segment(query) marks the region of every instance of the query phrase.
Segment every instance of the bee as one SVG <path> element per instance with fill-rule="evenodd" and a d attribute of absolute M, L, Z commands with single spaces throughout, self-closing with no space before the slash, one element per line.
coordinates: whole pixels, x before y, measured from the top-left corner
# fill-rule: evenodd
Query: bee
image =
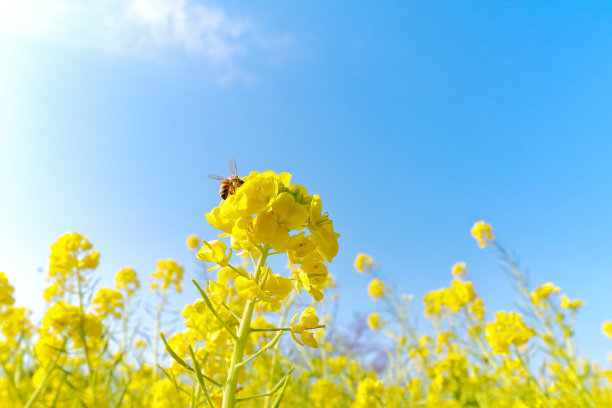
<path fill-rule="evenodd" d="M 231 175 L 227 179 L 217 175 L 208 175 L 208 177 L 216 180 L 220 180 L 219 191 L 220 196 L 223 200 L 227 199 L 228 195 L 233 195 L 238 187 L 242 186 L 244 182 L 237 174 L 237 167 L 236 162 L 233 157 L 228 160 L 227 165 Z"/>

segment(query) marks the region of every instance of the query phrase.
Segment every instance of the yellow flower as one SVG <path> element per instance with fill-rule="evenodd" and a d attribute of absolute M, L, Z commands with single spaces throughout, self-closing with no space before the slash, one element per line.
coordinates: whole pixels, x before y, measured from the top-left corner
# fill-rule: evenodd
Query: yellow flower
<path fill-rule="evenodd" d="M 43 318 L 42 327 L 43 333 L 56 334 L 65 334 L 69 336 L 73 342 L 75 348 L 83 347 L 83 333 L 85 333 L 88 346 L 90 349 L 100 345 L 103 340 L 102 334 L 103 326 L 100 317 L 89 313 L 83 314 L 81 310 L 78 306 L 69 305 L 62 300 L 52 305 L 47 311 Z"/>
<path fill-rule="evenodd" d="M 444 303 L 445 294 L 448 289 L 445 288 L 431 291 L 424 296 L 425 311 L 425 315 L 429 317 L 434 316 L 440 316 L 443 309 Z"/>
<path fill-rule="evenodd" d="M 209 242 L 203 241 L 204 244 L 201 248 L 197 253 L 197 258 L 202 261 L 214 263 L 218 265 L 207 269 L 208 272 L 213 271 L 222 267 L 228 266 L 228 262 L 231 257 L 232 253 L 231 247 L 227 256 L 225 253 L 227 249 L 226 245 L 223 241 L 217 240 Z"/>
<path fill-rule="evenodd" d="M 534 330 L 527 327 L 523 321 L 521 315 L 513 312 L 506 313 L 505 311 L 500 311 L 495 314 L 495 322 L 486 324 L 485 332 L 487 341 L 491 346 L 494 352 L 503 355 L 508 354 L 510 345 L 520 346 L 528 342 L 528 340 L 536 335 Z"/>
<path fill-rule="evenodd" d="M 301 268 L 293 269 L 293 274 L 295 281 L 295 288 L 300 295 L 302 286 L 316 301 L 320 301 L 324 298 L 322 291 L 313 284 L 310 280 L 308 273 Z"/>
<path fill-rule="evenodd" d="M 612 339 L 612 323 L 611 321 L 607 321 L 602 324 L 602 333 L 607 337 Z"/>
<path fill-rule="evenodd" d="M 298 234 L 290 237 L 289 244 L 288 243 L 287 253 L 289 261 L 294 264 L 302 263 L 308 256 L 312 254 L 316 247 L 310 237 L 305 235 L 305 231 Z"/>
<path fill-rule="evenodd" d="M 96 311 L 104 316 L 112 315 L 116 318 L 121 318 L 121 311 L 123 307 L 123 298 L 119 292 L 108 288 L 101 288 L 97 293 L 92 302 L 95 306 Z"/>
<path fill-rule="evenodd" d="M 200 239 L 195 234 L 191 234 L 193 235 L 188 236 L 185 243 L 187 248 L 190 250 L 197 250 L 200 246 Z"/>
<path fill-rule="evenodd" d="M 319 320 L 316 314 L 316 310 L 312 307 L 307 307 L 301 315 L 299 324 L 295 322 L 300 313 L 296 313 L 291 320 L 291 336 L 295 342 L 301 345 L 306 345 L 313 348 L 317 348 L 318 344 L 310 330 L 319 327 Z M 295 334 L 300 334 L 300 340 L 298 340 Z"/>
<path fill-rule="evenodd" d="M 253 221 L 253 231 L 256 237 L 261 243 L 270 245 L 275 250 L 279 252 L 285 252 L 288 246 L 290 238 L 289 231 L 281 226 L 280 226 L 274 213 L 272 212 L 267 212 L 256 215 Z"/>
<path fill-rule="evenodd" d="M 49 258 L 49 262 L 48 279 L 52 282 L 43 295 L 48 302 L 54 298 L 58 299 L 65 295 L 66 292 L 74 292 L 75 290 L 73 282 L 78 279 L 84 288 L 88 281 L 84 279 L 84 275 L 87 271 L 95 269 L 99 262 L 100 255 L 97 251 L 92 251 L 93 246 L 89 240 L 80 233 L 73 232 L 69 232 L 60 237 L 51 246 L 51 254 Z"/>
<path fill-rule="evenodd" d="M 384 390 L 382 381 L 378 381 L 371 378 L 367 378 L 359 382 L 354 402 L 352 407 L 357 408 L 361 408 L 383 406 L 381 403 Z"/>
<path fill-rule="evenodd" d="M 304 228 L 309 217 L 309 212 L 304 206 L 296 202 L 294 196 L 287 192 L 283 192 L 271 201 L 271 209 L 275 216 L 279 225 L 288 230 L 300 230 Z"/>
<path fill-rule="evenodd" d="M 154 290 L 160 289 L 164 291 L 168 290 L 172 284 L 180 294 L 182 290 L 181 280 L 183 276 L 184 270 L 176 261 L 169 259 L 167 260 L 162 260 L 157 262 L 157 270 L 152 275 L 153 278 L 161 281 L 160 283 L 156 282 L 152 283 L 151 286 Z"/>
<path fill-rule="evenodd" d="M 336 357 L 328 359 L 328 366 L 329 366 L 332 373 L 340 373 L 346 367 L 348 363 L 348 359 L 345 356 L 341 355 Z"/>
<path fill-rule="evenodd" d="M 384 283 L 377 278 L 376 278 L 372 280 L 368 286 L 368 293 L 371 298 L 375 301 L 381 297 L 385 295 L 384 294 L 386 290 Z"/>
<path fill-rule="evenodd" d="M 137 274 L 133 269 L 128 267 L 129 268 L 124 268 L 118 271 L 115 277 L 115 288 L 118 290 L 125 289 L 128 295 L 134 294 L 136 290 L 140 287 L 140 283 L 138 279 Z"/>
<path fill-rule="evenodd" d="M 308 229 L 311 231 L 313 240 L 317 246 L 317 250 L 326 261 L 329 262 L 337 255 L 338 249 L 338 244 L 337 240 L 340 235 L 334 231 L 332 222 L 329 218 L 327 213 L 322 214 L 322 202 L 319 196 L 315 194 L 312 198 L 310 205 L 310 217 L 308 225 Z"/>
<path fill-rule="evenodd" d="M 551 293 L 557 294 L 560 292 L 560 288 L 559 288 L 552 283 L 548 282 L 538 287 L 535 291 L 531 292 L 530 296 L 532 301 L 535 306 L 539 306 L 545 304 L 544 300 L 547 300 Z"/>
<path fill-rule="evenodd" d="M 139 348 L 143 349 L 147 347 L 147 343 L 143 340 L 141 339 L 134 341 L 134 348 Z"/>
<path fill-rule="evenodd" d="M 355 259 L 354 264 L 354 268 L 360 273 L 362 273 L 369 272 L 374 264 L 372 256 L 364 253 L 358 253 Z"/>
<path fill-rule="evenodd" d="M 254 279 L 241 276 L 235 277 L 235 288 L 239 296 L 245 299 L 257 298 L 262 301 L 261 306 L 270 311 L 278 311 L 281 305 L 280 301 L 285 300 L 293 288 L 293 284 L 290 279 L 273 274 L 269 268 L 263 267 L 263 287 L 260 287 Z"/>
<path fill-rule="evenodd" d="M 488 224 L 481 220 L 476 222 L 471 229 L 471 234 L 476 240 L 481 248 L 486 247 L 487 241 L 491 241 L 494 239 L 494 235 L 492 233 L 492 228 L 490 224 Z"/>
<path fill-rule="evenodd" d="M 466 262 L 457 262 L 452 266 L 451 271 L 454 277 L 457 278 L 463 275 L 465 275 L 469 272 L 466 266 Z"/>
<path fill-rule="evenodd" d="M 31 314 L 31 311 L 22 307 L 9 307 L 4 313 L 0 313 L 0 328 L 6 339 L 14 341 L 18 339 L 18 336 L 29 338 L 33 328 L 29 318 Z"/>
<path fill-rule="evenodd" d="M 9 306 L 13 305 L 15 301 L 13 297 L 14 289 L 9 283 L 5 273 L 0 271 L 0 308 L 3 306 Z"/>
<path fill-rule="evenodd" d="M 307 276 L 310 283 L 316 285 L 321 285 L 327 280 L 328 276 L 327 268 L 323 262 L 307 262 L 302 264 L 300 273 L 304 272 Z"/>
<path fill-rule="evenodd" d="M 561 297 L 561 307 L 564 309 L 576 309 L 582 306 L 584 303 L 582 300 L 578 299 L 570 300 L 564 293 Z"/>
<path fill-rule="evenodd" d="M 471 314 L 475 317 L 475 319 L 479 321 L 483 319 L 485 314 L 485 312 L 484 303 L 482 299 L 478 298 L 469 306 L 469 310 Z"/>
<path fill-rule="evenodd" d="M 476 296 L 472 282 L 453 281 L 451 284 L 451 288 L 445 292 L 444 301 L 445 305 L 449 307 L 451 311 L 457 313 L 460 309 L 462 307 L 468 304 L 474 300 Z"/>
<path fill-rule="evenodd" d="M 383 326 L 383 322 L 382 322 L 379 314 L 375 312 L 370 314 L 367 318 L 367 323 L 371 330 L 376 331 L 377 331 Z"/>
<path fill-rule="evenodd" d="M 79 269 L 95 269 L 98 265 L 99 263 L 100 253 L 95 251 L 92 251 L 84 257 L 78 261 L 78 265 L 77 263 Z"/>
<path fill-rule="evenodd" d="M 309 407 L 318 408 L 324 408 L 338 406 L 342 400 L 342 390 L 341 386 L 337 385 L 333 382 L 319 378 L 312 385 L 308 393 L 308 397 L 310 404 L 308 404 Z"/>

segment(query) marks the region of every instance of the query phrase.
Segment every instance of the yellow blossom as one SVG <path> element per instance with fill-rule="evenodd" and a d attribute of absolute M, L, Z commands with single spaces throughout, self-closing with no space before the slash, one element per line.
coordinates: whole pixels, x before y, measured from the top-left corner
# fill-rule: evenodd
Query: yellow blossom
<path fill-rule="evenodd" d="M 457 278 L 461 276 L 465 275 L 469 272 L 468 270 L 465 262 L 457 262 L 452 266 L 451 271 L 454 277 Z"/>
<path fill-rule="evenodd" d="M 164 291 L 168 290 L 173 284 L 175 287 L 177 292 L 181 293 L 182 289 L 181 281 L 183 276 L 184 270 L 176 261 L 170 259 L 166 260 L 157 261 L 157 270 L 151 276 L 158 281 L 151 284 L 152 290 L 160 289 Z"/>
<path fill-rule="evenodd" d="M 328 366 L 329 366 L 332 373 L 339 373 L 346 367 L 348 363 L 348 359 L 345 356 L 341 355 L 336 357 L 328 359 Z"/>
<path fill-rule="evenodd" d="M 374 312 L 367 316 L 367 323 L 371 330 L 376 331 L 377 331 L 383 326 L 383 322 L 382 322 L 379 314 Z"/>
<path fill-rule="evenodd" d="M 354 268 L 360 273 L 364 273 L 370 271 L 374 264 L 372 256 L 364 253 L 359 253 L 356 257 L 354 263 Z"/>
<path fill-rule="evenodd" d="M 200 246 L 200 240 L 197 235 L 193 234 L 189 236 L 188 236 L 185 242 L 186 247 L 190 250 L 197 250 Z"/>
<path fill-rule="evenodd" d="M 121 310 L 123 307 L 123 298 L 119 292 L 108 288 L 101 288 L 97 293 L 92 302 L 95 306 L 96 310 L 99 313 L 104 316 L 112 315 L 116 318 L 121 318 Z"/>
<path fill-rule="evenodd" d="M 290 237 L 287 252 L 289 261 L 294 264 L 302 263 L 308 256 L 312 254 L 316 247 L 310 236 L 306 236 L 304 231 L 298 234 Z"/>
<path fill-rule="evenodd" d="M 535 306 L 539 306 L 545 304 L 544 300 L 547 300 L 551 293 L 557 294 L 560 292 L 560 288 L 549 282 L 542 285 L 532 292 L 531 292 L 530 296 L 532 301 Z"/>
<path fill-rule="evenodd" d="M 471 234 L 476 240 L 480 248 L 486 247 L 487 241 L 491 241 L 494 239 L 494 235 L 492 233 L 492 228 L 490 224 L 488 224 L 481 220 L 476 222 L 471 229 Z"/>
<path fill-rule="evenodd" d="M 358 385 L 355 400 L 352 406 L 354 408 L 363 408 L 377 406 L 382 406 L 382 397 L 384 389 L 382 382 L 369 378 L 360 381 Z"/>
<path fill-rule="evenodd" d="M 245 299 L 257 298 L 262 301 L 261 305 L 266 309 L 272 311 L 278 311 L 281 305 L 280 301 L 284 300 L 293 288 L 293 283 L 287 278 L 273 274 L 269 268 L 265 267 L 263 272 L 265 284 L 261 288 L 254 279 L 241 276 L 236 277 L 235 282 L 235 287 L 239 296 Z"/>
<path fill-rule="evenodd" d="M 578 299 L 570 300 L 564 293 L 561 297 L 561 307 L 564 309 L 576 309 L 582 306 L 584 303 L 582 300 Z"/>
<path fill-rule="evenodd" d="M 376 278 L 372 280 L 368 286 L 368 293 L 371 298 L 375 301 L 384 295 L 386 288 L 383 282 L 377 278 Z"/>
<path fill-rule="evenodd" d="M 270 204 L 272 212 L 273 212 L 279 225 L 288 230 L 300 230 L 304 228 L 309 217 L 309 213 L 306 207 L 296 202 L 294 196 L 287 192 L 282 192 L 272 200 Z"/>
<path fill-rule="evenodd" d="M 275 250 L 279 252 L 285 252 L 289 244 L 290 236 L 288 230 L 280 226 L 274 213 L 272 212 L 266 212 L 257 215 L 253 221 L 253 231 L 260 243 L 267 244 Z"/>
<path fill-rule="evenodd" d="M 536 335 L 535 331 L 525 325 L 520 314 L 512 312 L 498 311 L 495 315 L 495 322 L 487 324 L 485 330 L 487 342 L 490 344 L 494 352 L 503 355 L 508 354 L 509 348 L 512 344 L 519 346 L 523 345 L 532 337 Z"/>
<path fill-rule="evenodd" d="M 301 345 L 306 345 L 310 347 L 317 348 L 318 344 L 310 330 L 319 327 L 319 320 L 316 314 L 316 310 L 312 307 L 309 307 L 304 310 L 300 316 L 300 313 L 296 313 L 291 320 L 291 335 L 295 342 Z M 294 323 L 299 315 L 300 317 L 299 323 Z M 300 340 L 298 340 L 295 334 L 300 334 Z"/>
<path fill-rule="evenodd" d="M 611 321 L 607 321 L 602 324 L 602 328 L 601 329 L 603 334 L 607 337 L 612 339 L 612 323 Z"/>
<path fill-rule="evenodd" d="M 197 253 L 197 258 L 202 261 L 218 264 L 217 265 L 206 270 L 210 272 L 219 268 L 228 266 L 228 262 L 231 257 L 232 253 L 231 247 L 228 254 L 226 256 L 227 246 L 223 241 L 217 240 L 209 242 L 203 241 L 204 244 L 201 248 Z"/>
<path fill-rule="evenodd" d="M 14 304 L 14 300 L 13 296 L 14 288 L 9 283 L 5 273 L 0 271 L 0 308 L 3 306 L 10 306 Z"/>
<path fill-rule="evenodd" d="M 119 270 L 115 276 L 115 288 L 118 290 L 124 289 L 128 295 L 133 295 L 138 288 L 139 290 L 140 284 L 138 279 L 137 274 L 133 269 L 128 267 L 123 269 Z"/>

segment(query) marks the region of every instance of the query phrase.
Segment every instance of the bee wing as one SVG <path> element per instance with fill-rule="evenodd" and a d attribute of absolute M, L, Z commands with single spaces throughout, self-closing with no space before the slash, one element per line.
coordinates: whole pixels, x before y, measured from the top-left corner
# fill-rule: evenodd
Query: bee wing
<path fill-rule="evenodd" d="M 224 178 L 215 174 L 208 174 L 207 177 L 212 179 L 219 180 L 223 180 Z"/>
<path fill-rule="evenodd" d="M 230 158 L 228 161 L 227 166 L 229 170 L 231 175 L 237 175 L 237 167 L 236 162 L 234 158 Z"/>

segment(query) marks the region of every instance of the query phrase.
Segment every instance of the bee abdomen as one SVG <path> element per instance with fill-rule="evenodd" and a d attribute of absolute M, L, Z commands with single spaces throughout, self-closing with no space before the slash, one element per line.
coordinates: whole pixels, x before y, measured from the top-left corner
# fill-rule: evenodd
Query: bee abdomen
<path fill-rule="evenodd" d="M 230 193 L 230 190 L 232 186 L 231 182 L 227 179 L 223 179 L 225 180 L 222 180 L 219 186 L 219 193 L 220 197 L 224 200 L 227 198 Z"/>

